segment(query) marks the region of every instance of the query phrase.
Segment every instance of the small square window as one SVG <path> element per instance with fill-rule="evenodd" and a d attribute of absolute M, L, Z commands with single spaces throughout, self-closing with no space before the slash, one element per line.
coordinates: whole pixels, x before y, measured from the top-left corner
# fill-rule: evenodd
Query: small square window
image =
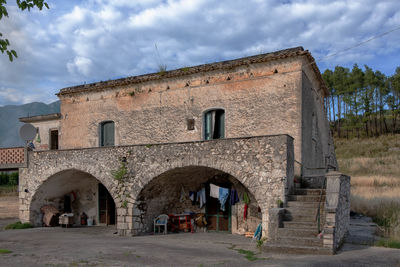
<path fill-rule="evenodd" d="M 194 130 L 195 128 L 195 120 L 193 119 L 187 119 L 187 130 Z"/>

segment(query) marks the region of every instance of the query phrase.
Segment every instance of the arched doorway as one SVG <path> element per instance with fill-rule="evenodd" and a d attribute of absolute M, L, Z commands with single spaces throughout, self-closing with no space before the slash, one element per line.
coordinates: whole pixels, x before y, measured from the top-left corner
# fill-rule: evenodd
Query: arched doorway
<path fill-rule="evenodd" d="M 116 224 L 116 211 L 114 201 L 106 187 L 102 183 L 89 173 L 74 169 L 69 169 L 57 173 L 45 180 L 38 188 L 32 198 L 30 204 L 30 221 L 36 226 L 42 226 L 42 221 L 43 215 L 39 209 L 45 205 L 52 205 L 62 213 L 73 213 L 73 220 L 75 225 L 80 225 L 80 217 L 83 212 L 94 221 L 95 225 L 104 224 Z"/>
<path fill-rule="evenodd" d="M 184 214 L 194 214 L 204 216 L 206 220 L 206 225 L 198 224 L 198 231 L 214 231 L 241 234 L 245 234 L 245 232 L 254 232 L 258 225 L 262 220 L 262 215 L 261 210 L 253 194 L 237 179 L 228 173 L 212 168 L 200 166 L 189 166 L 169 170 L 154 178 L 146 185 L 142 189 L 137 198 L 137 206 L 141 215 L 142 226 L 141 233 L 151 232 L 154 218 L 161 214 L 175 215 L 178 216 Z M 228 190 L 228 194 L 223 205 L 220 198 L 215 196 L 212 192 L 216 188 L 221 189 L 218 193 Z M 204 189 L 205 198 L 202 200 L 201 193 Z M 238 198 L 231 197 L 237 194 Z"/>

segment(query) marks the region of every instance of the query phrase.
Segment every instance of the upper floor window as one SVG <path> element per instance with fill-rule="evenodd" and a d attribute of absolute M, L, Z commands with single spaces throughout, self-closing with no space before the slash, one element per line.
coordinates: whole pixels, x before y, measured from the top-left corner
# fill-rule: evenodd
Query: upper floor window
<path fill-rule="evenodd" d="M 115 143 L 114 138 L 115 134 L 114 133 L 114 122 L 112 121 L 105 121 L 100 124 L 100 146 L 114 146 Z"/>
<path fill-rule="evenodd" d="M 222 109 L 215 109 L 213 110 L 207 111 L 204 115 L 204 140 L 220 139 L 225 137 L 225 111 Z"/>

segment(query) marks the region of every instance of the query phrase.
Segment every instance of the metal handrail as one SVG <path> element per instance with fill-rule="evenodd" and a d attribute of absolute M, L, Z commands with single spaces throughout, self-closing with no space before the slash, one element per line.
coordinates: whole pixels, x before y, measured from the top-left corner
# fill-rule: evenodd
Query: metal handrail
<path fill-rule="evenodd" d="M 321 210 L 322 194 L 324 187 L 325 189 L 326 181 L 326 177 L 324 177 L 324 180 L 321 188 L 319 202 L 318 201 L 318 206 L 317 210 L 316 219 L 318 227 L 318 233 L 321 233 Z"/>

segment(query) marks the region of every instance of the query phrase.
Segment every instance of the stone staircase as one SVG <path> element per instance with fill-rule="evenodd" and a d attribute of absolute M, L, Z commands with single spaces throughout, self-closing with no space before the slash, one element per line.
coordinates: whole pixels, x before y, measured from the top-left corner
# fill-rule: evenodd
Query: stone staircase
<path fill-rule="evenodd" d="M 323 248 L 323 240 L 318 238 L 318 224 L 316 218 L 319 204 L 321 199 L 321 230 L 324 224 L 323 220 L 324 216 L 325 189 L 296 189 L 293 195 L 288 195 L 288 200 L 283 219 L 283 227 L 278 229 L 277 238 L 273 241 L 265 244 L 265 250 L 272 252 L 307 254 L 332 254 L 332 250 L 328 248 Z"/>

